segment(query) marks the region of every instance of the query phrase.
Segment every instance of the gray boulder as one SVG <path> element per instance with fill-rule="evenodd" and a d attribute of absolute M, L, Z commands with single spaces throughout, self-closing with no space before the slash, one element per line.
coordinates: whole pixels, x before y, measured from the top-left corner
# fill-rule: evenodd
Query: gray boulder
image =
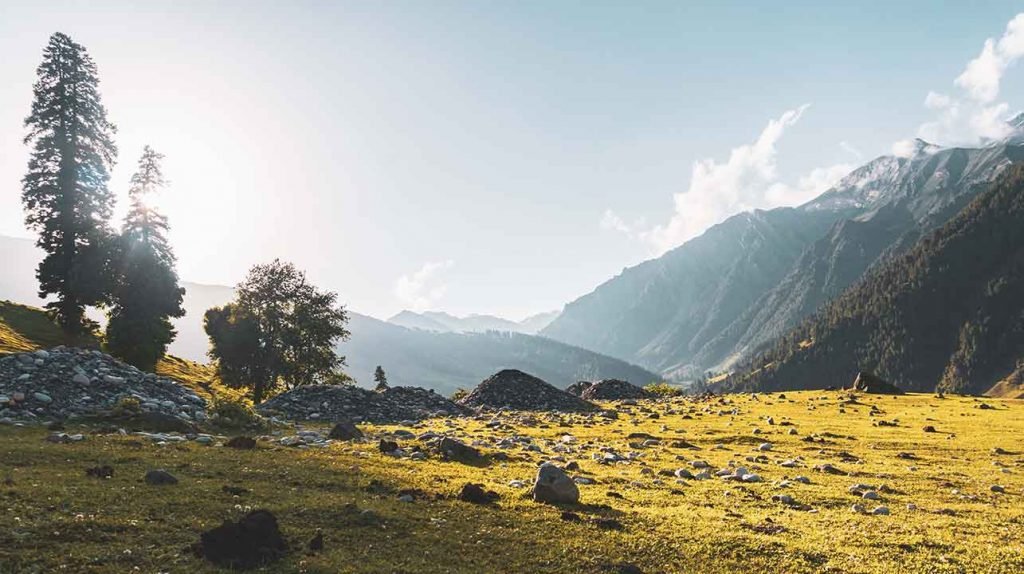
<path fill-rule="evenodd" d="M 550 463 L 545 463 L 539 467 L 533 490 L 534 501 L 546 503 L 576 503 L 579 499 L 579 490 L 574 481 L 560 468 Z"/>

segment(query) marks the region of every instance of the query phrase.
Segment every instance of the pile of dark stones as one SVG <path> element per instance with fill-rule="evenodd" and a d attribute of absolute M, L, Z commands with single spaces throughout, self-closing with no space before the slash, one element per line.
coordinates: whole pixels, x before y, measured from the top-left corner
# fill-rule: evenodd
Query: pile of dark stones
<path fill-rule="evenodd" d="M 584 400 L 614 400 L 641 399 L 652 398 L 650 393 L 637 386 L 625 381 L 614 379 L 605 379 L 592 384 L 582 391 L 581 396 Z"/>
<path fill-rule="evenodd" d="M 189 389 L 170 379 L 144 372 L 99 351 L 61 346 L 46 350 L 8 355 L 0 358 L 0 423 L 56 421 L 107 414 L 127 407 L 134 412 L 160 418 L 187 426 L 207 420 L 206 401 Z"/>
<path fill-rule="evenodd" d="M 479 384 L 474 390 L 459 401 L 461 405 L 476 408 L 571 412 L 586 412 L 598 410 L 596 406 L 578 397 L 559 389 L 540 379 L 517 370 L 507 369 L 499 372 Z"/>
<path fill-rule="evenodd" d="M 468 409 L 453 402 L 431 390 L 413 387 L 393 387 L 380 391 L 374 391 L 350 385 L 308 385 L 298 387 L 269 399 L 256 408 L 261 414 L 279 416 L 287 419 L 313 421 L 321 420 L 327 422 L 342 420 L 380 424 L 414 421 L 437 417 L 468 415 Z"/>

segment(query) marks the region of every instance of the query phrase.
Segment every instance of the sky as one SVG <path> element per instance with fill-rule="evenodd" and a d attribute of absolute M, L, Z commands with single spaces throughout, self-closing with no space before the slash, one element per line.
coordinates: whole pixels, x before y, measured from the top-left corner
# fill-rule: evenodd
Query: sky
<path fill-rule="evenodd" d="M 671 249 L 738 211 L 801 204 L 857 166 L 881 154 L 904 153 L 915 136 L 944 145 L 973 145 L 1001 135 L 1004 119 L 1018 110 L 1024 82 L 1016 61 L 1024 52 L 1024 20 L 1017 2 L 596 2 L 542 1 L 232 2 L 0 1 L 0 235 L 32 237 L 22 224 L 20 185 L 29 154 L 22 141 L 36 68 L 50 33 L 61 30 L 86 47 L 98 65 L 102 98 L 118 131 L 119 159 L 110 181 L 123 214 L 130 175 L 146 143 L 165 155 L 167 187 L 158 203 L 169 218 L 181 278 L 200 283 L 235 284 L 251 266 L 277 257 L 292 261 L 321 286 L 336 291 L 350 309 L 384 318 L 404 309 L 496 314 L 514 319 L 559 308 L 629 267 Z"/>

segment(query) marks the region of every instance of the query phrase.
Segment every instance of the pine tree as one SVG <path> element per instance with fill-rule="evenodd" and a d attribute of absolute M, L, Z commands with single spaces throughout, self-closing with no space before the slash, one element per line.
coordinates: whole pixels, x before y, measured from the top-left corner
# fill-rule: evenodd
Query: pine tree
<path fill-rule="evenodd" d="M 377 365 L 374 374 L 374 380 L 377 384 L 375 390 L 379 391 L 383 391 L 388 389 L 389 387 L 385 373 L 381 365 Z"/>
<path fill-rule="evenodd" d="M 40 234 L 36 244 L 48 253 L 37 269 L 41 298 L 56 294 L 56 300 L 47 304 L 47 309 L 68 334 L 75 335 L 90 331 L 96 326 L 85 317 L 85 307 L 104 303 L 109 290 L 108 269 L 111 234 L 107 225 L 115 200 L 106 185 L 117 151 L 112 139 L 116 129 L 108 120 L 98 90 L 97 68 L 83 47 L 61 33 L 55 33 L 44 50 L 42 62 L 38 68 L 31 113 L 25 122 L 28 133 L 23 141 L 33 147 L 27 173 L 23 179 L 23 203 L 26 213 L 26 226 Z"/>
<path fill-rule="evenodd" d="M 146 146 L 140 159 L 129 190 L 131 205 L 118 241 L 115 259 L 116 267 L 116 281 L 106 334 L 108 350 L 114 355 L 144 370 L 152 370 L 176 335 L 169 318 L 183 317 L 182 301 L 185 289 L 179 287 L 175 267 L 175 258 L 166 237 L 168 226 L 166 217 L 147 205 L 145 198 L 165 186 L 160 166 L 163 156 Z"/>

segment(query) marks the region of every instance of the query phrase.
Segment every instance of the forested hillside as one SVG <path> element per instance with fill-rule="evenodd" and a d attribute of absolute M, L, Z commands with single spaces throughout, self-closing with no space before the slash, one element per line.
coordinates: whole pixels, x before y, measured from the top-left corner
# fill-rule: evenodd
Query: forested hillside
<path fill-rule="evenodd" d="M 690 378 L 706 369 L 726 369 L 786 332 L 859 279 L 867 269 L 913 245 L 920 237 L 946 222 L 1009 165 L 1024 158 L 1024 148 L 1009 142 L 981 148 L 939 148 L 919 140 L 909 157 L 882 156 L 853 171 L 830 190 L 803 206 L 739 214 L 662 256 L 629 269 L 571 304 L 542 334 L 631 361 L 676 378 Z"/>
<path fill-rule="evenodd" d="M 907 390 L 928 391 L 935 389 L 980 394 L 1015 371 L 1024 355 L 1024 166 L 1012 166 L 991 187 L 946 224 L 917 243 L 911 250 L 877 268 L 853 287 L 720 385 L 723 390 L 770 390 L 819 388 L 850 383 L 858 370 L 870 370 Z"/>

